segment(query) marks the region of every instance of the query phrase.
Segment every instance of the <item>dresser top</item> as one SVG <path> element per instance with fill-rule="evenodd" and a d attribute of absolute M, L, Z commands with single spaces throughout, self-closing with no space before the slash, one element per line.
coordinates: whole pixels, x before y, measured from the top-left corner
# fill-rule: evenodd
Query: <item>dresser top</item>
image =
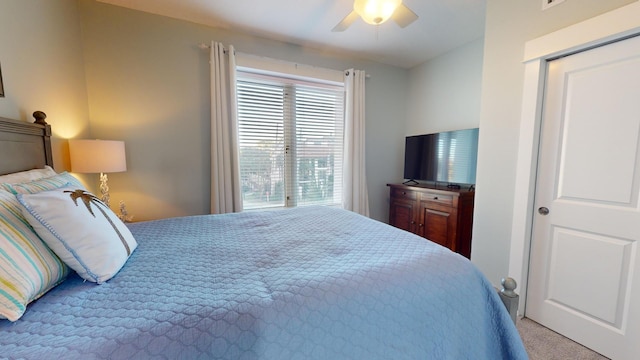
<path fill-rule="evenodd" d="M 413 185 L 397 184 L 388 183 L 387 186 L 394 188 L 412 191 L 430 192 L 449 193 L 449 194 L 454 193 L 462 195 L 467 194 L 474 194 L 475 188 L 468 186 L 470 185 L 462 186 L 458 189 L 454 187 L 449 187 L 446 185 L 424 184 Z"/>

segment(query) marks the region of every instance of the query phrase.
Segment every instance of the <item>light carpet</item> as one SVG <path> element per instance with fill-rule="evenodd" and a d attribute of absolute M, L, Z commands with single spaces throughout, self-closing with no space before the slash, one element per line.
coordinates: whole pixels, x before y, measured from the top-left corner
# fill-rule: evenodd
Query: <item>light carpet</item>
<path fill-rule="evenodd" d="M 531 360 L 565 360 L 569 359 L 578 360 L 602 360 L 607 358 L 565 337 L 527 318 L 519 318 L 516 324 L 530 359 Z"/>

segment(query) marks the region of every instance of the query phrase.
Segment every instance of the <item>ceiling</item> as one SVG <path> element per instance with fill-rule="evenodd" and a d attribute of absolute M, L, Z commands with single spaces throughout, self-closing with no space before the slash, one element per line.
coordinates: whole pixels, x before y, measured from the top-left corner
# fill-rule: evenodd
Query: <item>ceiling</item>
<path fill-rule="evenodd" d="M 353 10 L 353 0 L 124 0 L 97 0 L 102 2 L 215 27 L 232 29 L 253 35 L 328 51 L 339 52 L 365 59 L 405 68 L 410 68 L 483 36 L 486 0 L 405 0 L 402 2 L 418 15 L 419 19 L 403 29 L 390 20 L 376 27 L 359 19 L 344 32 L 332 32 L 331 29 Z"/>

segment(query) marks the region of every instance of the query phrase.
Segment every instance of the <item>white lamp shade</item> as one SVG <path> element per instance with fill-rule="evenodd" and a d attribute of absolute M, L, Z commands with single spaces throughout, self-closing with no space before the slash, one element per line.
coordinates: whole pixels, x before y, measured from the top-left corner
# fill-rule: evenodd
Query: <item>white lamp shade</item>
<path fill-rule="evenodd" d="M 378 25 L 388 20 L 402 3 L 402 0 L 355 0 L 354 5 L 354 9 L 362 18 L 366 22 L 373 25 Z"/>
<path fill-rule="evenodd" d="M 72 140 L 69 140 L 69 146 L 71 166 L 71 171 L 79 173 L 105 173 L 122 172 L 127 170 L 126 166 L 125 145 L 123 141 L 101 140 Z"/>

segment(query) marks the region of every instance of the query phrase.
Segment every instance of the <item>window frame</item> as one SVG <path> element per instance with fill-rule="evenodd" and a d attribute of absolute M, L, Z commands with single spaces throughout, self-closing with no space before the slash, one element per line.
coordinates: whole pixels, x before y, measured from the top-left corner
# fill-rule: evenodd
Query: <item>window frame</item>
<path fill-rule="evenodd" d="M 332 201 L 325 202 L 319 201 L 317 205 L 342 206 L 342 167 L 344 146 L 345 96 L 345 88 L 344 83 L 323 79 L 318 79 L 243 67 L 238 67 L 237 72 L 237 81 L 238 85 L 242 82 L 250 82 L 283 88 L 283 99 L 284 165 L 284 177 L 283 181 L 284 205 L 278 204 L 273 206 L 251 207 L 244 206 L 247 210 L 275 208 L 283 208 L 312 205 L 317 203 L 302 204 L 302 195 L 298 194 L 300 177 L 299 170 L 300 158 L 298 151 L 297 127 L 300 122 L 296 115 L 296 93 L 300 88 L 326 90 L 340 96 L 340 100 L 333 103 L 340 106 L 341 110 L 335 112 L 334 121 L 340 120 L 339 132 L 333 136 L 332 140 L 339 139 L 339 144 L 333 147 L 331 153 L 340 159 L 333 159 L 332 175 Z M 238 92 L 238 117 L 239 137 L 241 136 L 240 125 L 240 96 Z M 239 140 L 239 147 L 243 146 Z"/>

